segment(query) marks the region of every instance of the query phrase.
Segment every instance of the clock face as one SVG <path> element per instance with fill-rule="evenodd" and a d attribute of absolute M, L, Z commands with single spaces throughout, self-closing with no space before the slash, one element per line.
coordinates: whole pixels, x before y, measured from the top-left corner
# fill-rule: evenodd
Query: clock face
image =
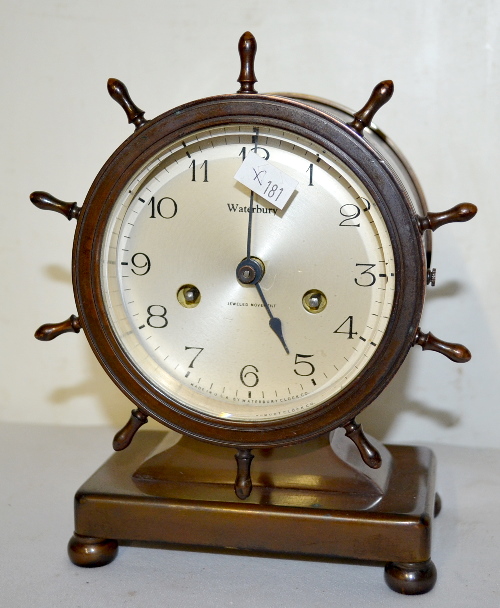
<path fill-rule="evenodd" d="M 403 361 L 415 338 L 423 304 L 426 268 L 421 236 L 415 213 L 401 183 L 378 152 L 342 122 L 304 104 L 268 96 L 241 95 L 210 98 L 181 106 L 140 127 L 109 159 L 93 183 L 79 217 L 73 252 L 74 288 L 80 322 L 99 361 L 118 387 L 146 414 L 176 430 L 196 438 L 228 446 L 280 446 L 303 441 L 348 423 L 383 390 Z"/>
<path fill-rule="evenodd" d="M 286 419 L 314 409 L 339 394 L 359 376 L 377 354 L 393 308 L 396 279 L 394 256 L 387 225 L 374 198 L 356 175 L 330 151 L 297 133 L 270 126 L 229 122 L 212 128 L 195 131 L 161 148 L 137 169 L 121 190 L 106 219 L 100 254 L 100 285 L 105 311 L 116 339 L 135 370 L 162 394 L 191 411 L 221 420 L 252 422 Z M 255 153 L 264 168 L 270 166 L 298 183 L 282 210 L 235 179 L 238 169 Z M 237 267 L 249 254 L 263 274 L 258 286 L 242 282 L 237 276 Z M 270 180 L 266 194 L 278 197 L 281 191 Z M 282 323 L 279 332 L 270 327 L 271 316 Z M 254 189 L 266 187 L 265 175 Z"/>

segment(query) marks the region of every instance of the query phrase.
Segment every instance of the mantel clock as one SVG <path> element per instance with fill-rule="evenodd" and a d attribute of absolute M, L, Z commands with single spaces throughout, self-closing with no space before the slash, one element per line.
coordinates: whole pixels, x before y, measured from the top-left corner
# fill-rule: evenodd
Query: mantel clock
<path fill-rule="evenodd" d="M 33 204 L 77 220 L 73 251 L 73 281 L 77 312 L 64 322 L 41 325 L 35 336 L 48 341 L 63 333 L 82 329 L 102 367 L 135 406 L 128 423 L 114 438 L 115 455 L 81 487 L 76 496 L 75 533 L 69 544 L 70 559 L 79 566 L 100 566 L 112 561 L 122 540 L 379 561 L 385 563 L 386 583 L 400 593 L 423 593 L 433 587 L 437 572 L 430 558 L 430 531 L 436 506 L 434 456 L 425 448 L 380 445 L 365 435 L 355 417 L 383 391 L 414 344 L 438 352 L 459 363 L 471 357 L 463 345 L 445 342 L 419 328 L 426 286 L 435 282 L 430 233 L 444 224 L 470 220 L 477 209 L 467 202 L 442 213 L 429 213 L 419 183 L 400 151 L 372 122 L 374 115 L 394 94 L 391 80 L 377 85 L 363 108 L 355 113 L 324 99 L 288 93 L 261 95 L 254 89 L 255 38 L 247 31 L 238 42 L 241 64 L 239 92 L 187 103 L 148 121 L 122 83 L 114 78 L 107 83 L 110 96 L 121 105 L 136 131 L 118 148 L 97 175 L 81 208 L 39 191 L 30 195 Z M 171 429 L 166 433 L 140 433 L 125 453 L 135 434 L 150 416 Z"/>

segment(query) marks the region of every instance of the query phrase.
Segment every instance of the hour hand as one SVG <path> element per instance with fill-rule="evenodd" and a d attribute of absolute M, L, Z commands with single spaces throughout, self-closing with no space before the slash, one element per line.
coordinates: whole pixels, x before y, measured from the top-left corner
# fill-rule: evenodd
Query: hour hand
<path fill-rule="evenodd" d="M 280 340 L 287 354 L 289 354 L 289 350 L 287 346 L 283 336 L 281 320 L 278 318 L 273 316 L 264 295 L 262 290 L 259 284 L 255 285 L 263 303 L 270 317 L 269 325 L 273 331 L 277 336 Z"/>
<path fill-rule="evenodd" d="M 254 285 L 258 292 L 264 306 L 270 318 L 269 324 L 274 333 L 276 334 L 288 355 L 289 351 L 283 335 L 281 320 L 273 315 L 259 283 L 264 275 L 265 268 L 263 262 L 259 259 L 255 257 L 248 257 L 241 261 L 236 270 L 236 275 L 239 282 L 245 285 Z"/>

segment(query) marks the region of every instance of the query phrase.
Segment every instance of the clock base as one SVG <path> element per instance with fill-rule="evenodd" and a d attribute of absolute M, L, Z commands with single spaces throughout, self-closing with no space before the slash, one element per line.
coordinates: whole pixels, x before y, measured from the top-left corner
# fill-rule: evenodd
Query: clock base
<path fill-rule="evenodd" d="M 430 558 L 432 520 L 438 509 L 438 498 L 435 492 L 435 458 L 430 450 L 423 447 L 387 446 L 393 460 L 386 491 L 382 494 L 367 486 L 335 456 L 326 437 L 288 448 L 254 450 L 255 460 L 253 471 L 254 488 L 248 500 L 239 500 L 234 493 L 234 450 L 210 445 L 186 438 L 159 454 L 155 452 L 166 436 L 161 432 L 140 432 L 127 450 L 113 455 L 78 491 L 75 498 L 75 533 L 67 547 L 71 561 L 77 565 L 86 567 L 103 566 L 115 558 L 119 541 L 155 543 L 284 555 L 385 562 L 385 579 L 390 588 L 404 594 L 426 593 L 436 582 L 436 570 Z"/>

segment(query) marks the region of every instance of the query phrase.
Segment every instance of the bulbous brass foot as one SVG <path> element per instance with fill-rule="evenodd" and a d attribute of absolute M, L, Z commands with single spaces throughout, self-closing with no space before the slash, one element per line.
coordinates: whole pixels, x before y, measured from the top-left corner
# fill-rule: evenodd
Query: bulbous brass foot
<path fill-rule="evenodd" d="M 434 587 L 437 579 L 437 572 L 435 566 L 431 560 L 425 562 L 409 563 L 397 563 L 391 562 L 385 565 L 385 580 L 388 586 L 393 590 L 399 593 L 409 595 L 421 594 L 426 593 Z"/>
<path fill-rule="evenodd" d="M 75 533 L 71 538 L 68 544 L 68 554 L 71 561 L 76 565 L 82 567 L 97 567 L 106 565 L 113 561 L 117 554 L 118 550 L 118 544 L 116 540 L 108 539 L 104 539 L 82 536 Z"/>

